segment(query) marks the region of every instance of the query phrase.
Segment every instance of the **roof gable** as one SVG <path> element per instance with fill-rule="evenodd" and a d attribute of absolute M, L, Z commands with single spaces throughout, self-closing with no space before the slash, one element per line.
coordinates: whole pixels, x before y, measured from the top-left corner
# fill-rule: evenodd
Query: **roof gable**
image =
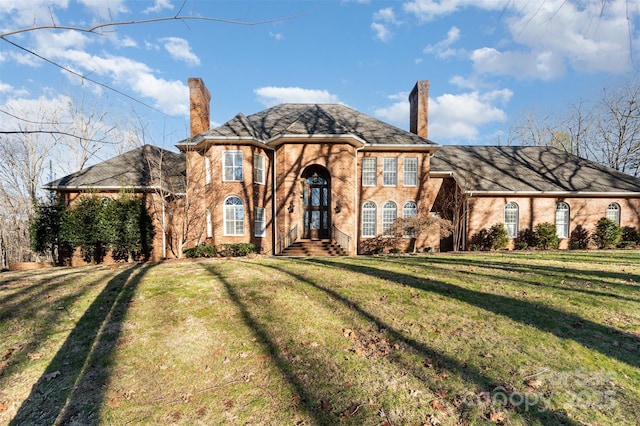
<path fill-rule="evenodd" d="M 343 105 L 335 104 L 281 104 L 248 116 L 239 114 L 219 127 L 198 135 L 207 139 L 226 138 L 251 138 L 267 144 L 283 137 L 299 136 L 304 137 L 314 136 L 341 137 L 350 136 L 360 139 L 367 145 L 375 146 L 388 145 L 405 145 L 428 146 L 438 147 L 435 143 Z"/>
<path fill-rule="evenodd" d="M 431 158 L 431 173 L 452 172 L 458 183 L 464 190 L 472 192 L 523 192 L 574 193 L 578 192 L 589 193 L 640 193 L 640 179 L 576 156 L 553 147 L 511 146 L 444 146 Z"/>

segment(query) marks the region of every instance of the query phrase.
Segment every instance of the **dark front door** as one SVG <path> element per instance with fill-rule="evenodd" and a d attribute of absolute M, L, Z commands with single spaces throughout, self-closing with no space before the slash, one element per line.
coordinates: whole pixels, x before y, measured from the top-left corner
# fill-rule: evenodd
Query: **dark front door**
<path fill-rule="evenodd" d="M 316 171 L 305 179 L 303 194 L 304 204 L 304 231 L 303 238 L 322 239 L 329 238 L 330 216 L 329 203 L 329 185 L 327 179 Z"/>

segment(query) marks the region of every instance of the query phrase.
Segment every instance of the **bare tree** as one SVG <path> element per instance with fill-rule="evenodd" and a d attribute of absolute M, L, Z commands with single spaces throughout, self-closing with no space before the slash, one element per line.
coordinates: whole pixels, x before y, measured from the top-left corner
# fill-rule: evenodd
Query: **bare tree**
<path fill-rule="evenodd" d="M 628 84 L 623 87 L 605 90 L 602 100 L 598 104 L 601 113 L 597 115 L 595 139 L 595 154 L 600 162 L 617 170 L 636 176 L 640 176 L 640 84 Z"/>

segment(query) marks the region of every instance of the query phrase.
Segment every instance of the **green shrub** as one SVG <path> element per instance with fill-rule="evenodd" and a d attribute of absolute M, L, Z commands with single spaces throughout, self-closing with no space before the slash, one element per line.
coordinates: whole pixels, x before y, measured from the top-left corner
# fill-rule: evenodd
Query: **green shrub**
<path fill-rule="evenodd" d="M 529 228 L 523 230 L 518 233 L 518 237 L 516 238 L 514 246 L 516 250 L 524 250 L 528 248 L 534 248 L 537 246 L 537 242 L 535 238 L 534 232 Z"/>
<path fill-rule="evenodd" d="M 199 246 L 192 247 L 184 250 L 183 253 L 187 258 L 201 258 L 203 257 L 208 258 L 217 256 L 217 251 L 215 246 L 203 245 L 197 245 Z"/>
<path fill-rule="evenodd" d="M 250 243 L 236 243 L 234 244 L 222 244 L 222 250 L 219 250 L 219 254 L 226 257 L 240 257 L 256 252 L 256 248 L 254 244 Z"/>
<path fill-rule="evenodd" d="M 615 247 L 621 240 L 623 231 L 617 223 L 604 217 L 597 222 L 596 228 L 592 236 L 594 243 L 601 249 L 611 247 Z"/>
<path fill-rule="evenodd" d="M 505 249 L 509 243 L 509 239 L 508 232 L 503 223 L 498 223 L 491 226 L 489 230 L 482 229 L 472 237 L 470 243 L 472 250 L 498 250 Z"/>
<path fill-rule="evenodd" d="M 588 248 L 589 243 L 590 239 L 590 233 L 581 225 L 577 225 L 573 231 L 571 232 L 570 237 L 569 248 L 574 250 L 579 249 L 583 250 Z"/>
<path fill-rule="evenodd" d="M 544 250 L 553 249 L 557 249 L 559 246 L 559 239 L 556 232 L 556 228 L 553 224 L 546 222 L 539 224 L 535 226 L 533 233 L 533 238 L 536 242 L 535 245 L 536 247 Z"/>
<path fill-rule="evenodd" d="M 630 226 L 626 226 L 622 228 L 622 234 L 621 241 L 618 245 L 618 247 L 623 248 L 633 247 L 637 246 L 640 241 L 640 236 L 636 228 Z"/>

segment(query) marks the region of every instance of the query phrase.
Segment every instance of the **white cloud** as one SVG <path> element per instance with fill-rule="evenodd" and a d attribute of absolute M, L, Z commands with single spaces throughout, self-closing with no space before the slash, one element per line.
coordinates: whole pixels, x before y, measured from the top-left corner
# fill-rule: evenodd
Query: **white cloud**
<path fill-rule="evenodd" d="M 185 39 L 177 37 L 166 37 L 159 40 L 164 43 L 164 47 L 166 51 L 170 54 L 172 58 L 193 65 L 200 65 L 200 59 L 192 52 L 188 41 Z"/>
<path fill-rule="evenodd" d="M 509 89 L 482 92 L 475 91 L 459 94 L 446 94 L 433 98 L 429 97 L 429 138 L 437 142 L 451 140 L 474 140 L 480 133 L 481 127 L 487 124 L 506 121 L 506 114 L 502 108 L 509 101 L 513 94 Z M 402 92 L 396 95 L 390 96 L 389 99 L 395 101 L 388 107 L 376 109 L 373 115 L 408 129 L 410 107 L 407 93 Z"/>
<path fill-rule="evenodd" d="M 76 0 L 80 3 L 84 5 L 91 10 L 102 20 L 110 20 L 114 15 L 123 14 L 129 12 L 129 11 L 125 4 L 126 0 Z"/>
<path fill-rule="evenodd" d="M 565 68 L 561 58 L 556 55 L 552 52 L 542 52 L 537 55 L 532 53 L 512 51 L 513 52 L 501 52 L 492 48 L 482 48 L 472 52 L 470 58 L 473 62 L 474 70 L 483 74 L 487 74 L 510 75 L 520 79 L 524 79 L 537 78 L 545 80 L 549 80 L 560 76 L 564 74 Z"/>
<path fill-rule="evenodd" d="M 278 41 L 280 41 L 284 39 L 284 35 L 281 33 L 274 33 L 270 31 L 269 34 L 271 37 Z"/>
<path fill-rule="evenodd" d="M 424 53 L 431 53 L 435 54 L 440 58 L 445 58 L 457 55 L 457 51 L 451 48 L 452 45 L 457 42 L 460 38 L 460 29 L 454 26 L 450 28 L 447 34 L 447 38 L 433 45 L 429 45 L 423 49 Z"/>
<path fill-rule="evenodd" d="M 392 8 L 388 6 L 388 8 L 381 9 L 378 11 L 374 13 L 373 17 L 374 21 L 379 21 L 391 23 L 395 24 L 399 24 L 400 23 L 396 18 L 395 14 Z"/>
<path fill-rule="evenodd" d="M 374 32 L 376 38 L 384 42 L 390 41 L 394 33 L 390 30 L 390 26 L 398 26 L 403 23 L 397 19 L 393 10 L 391 7 L 381 9 L 374 13 L 373 18 L 373 22 L 370 27 Z"/>
<path fill-rule="evenodd" d="M 155 0 L 154 4 L 143 11 L 144 14 L 156 13 L 160 12 L 166 9 L 171 11 L 174 7 L 170 0 Z"/>
<path fill-rule="evenodd" d="M 637 2 L 626 0 L 611 0 L 604 2 L 600 0 L 547 0 L 543 2 L 526 0 L 413 0 L 404 4 L 403 10 L 426 22 L 467 10 L 494 12 L 496 25 L 503 27 L 509 38 L 501 41 L 501 47 L 489 46 L 477 48 L 470 53 L 476 71 L 525 78 L 553 79 L 564 74 L 567 67 L 577 71 L 622 73 L 630 70 L 633 56 L 637 55 L 640 42 L 632 27 L 640 15 L 640 8 Z M 425 52 L 444 58 L 461 52 L 450 49 L 451 43 L 455 39 L 450 32 L 446 40 L 426 47 Z"/>
<path fill-rule="evenodd" d="M 371 28 L 374 32 L 376 38 L 384 42 L 388 41 L 392 38 L 393 34 L 385 24 L 377 23 L 375 22 L 371 24 Z"/>
<path fill-rule="evenodd" d="M 258 97 L 259 102 L 268 107 L 283 103 L 339 103 L 338 96 L 332 94 L 325 90 L 307 89 L 296 87 L 264 87 L 253 90 Z"/>

